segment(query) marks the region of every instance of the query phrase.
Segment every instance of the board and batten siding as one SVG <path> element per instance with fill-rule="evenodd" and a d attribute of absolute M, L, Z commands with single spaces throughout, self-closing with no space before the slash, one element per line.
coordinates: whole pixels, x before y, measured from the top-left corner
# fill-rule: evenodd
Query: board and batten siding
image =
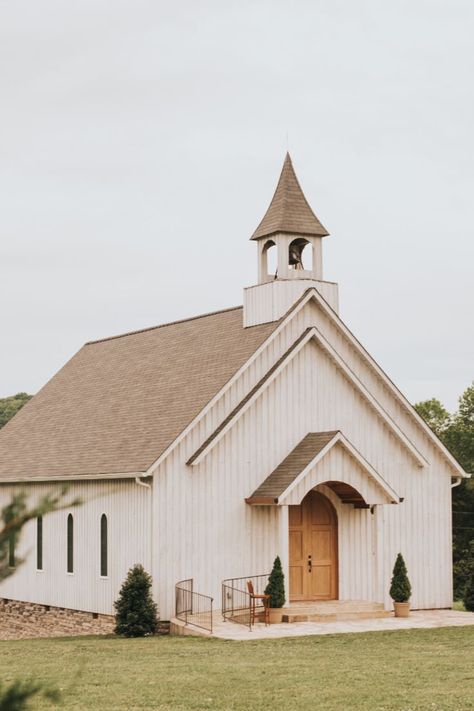
<path fill-rule="evenodd" d="M 43 571 L 36 570 L 36 518 L 26 525 L 16 550 L 16 556 L 25 560 L 12 575 L 0 584 L 0 597 L 105 614 L 113 614 L 113 603 L 129 568 L 136 563 L 141 563 L 151 572 L 151 535 L 150 522 L 152 491 L 136 484 L 134 480 L 111 481 L 84 481 L 71 484 L 65 497 L 65 502 L 79 498 L 83 501 L 82 505 L 47 514 L 43 518 Z M 44 495 L 61 485 L 50 483 L 31 483 L 20 485 L 0 485 L 0 507 L 9 502 L 13 494 L 25 490 L 31 507 Z M 104 513 L 107 517 L 108 543 L 108 576 L 101 576 L 100 544 L 101 517 Z M 70 513 L 74 518 L 73 574 L 67 573 L 67 518 Z"/>
<path fill-rule="evenodd" d="M 440 608 L 452 605 L 451 560 L 451 472 L 444 458 L 409 414 L 395 402 L 393 396 L 316 304 L 310 302 L 272 339 L 157 468 L 154 478 L 153 538 L 161 543 L 154 548 L 153 568 L 162 613 L 173 615 L 174 582 L 192 576 L 195 590 L 213 596 L 219 609 L 222 579 L 269 572 L 275 555 L 280 555 L 288 578 L 288 515 L 287 506 L 248 506 L 245 500 L 308 432 L 339 429 L 404 500 L 398 505 L 377 505 L 373 513 L 342 504 L 332 492 L 326 492 L 338 512 L 339 542 L 339 595 L 341 599 L 367 599 L 391 605 L 388 593 L 393 565 L 398 551 L 404 554 L 413 586 L 412 605 L 417 608 Z M 321 347 L 312 340 L 299 351 L 196 466 L 186 465 L 186 461 L 305 329 L 315 325 L 320 330 L 406 434 L 430 464 L 422 468 Z"/>

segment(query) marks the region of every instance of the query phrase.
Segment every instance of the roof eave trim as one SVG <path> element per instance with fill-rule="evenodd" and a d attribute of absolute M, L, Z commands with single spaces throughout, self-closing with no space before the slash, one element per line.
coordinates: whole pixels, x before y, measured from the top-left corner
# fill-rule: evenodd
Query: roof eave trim
<path fill-rule="evenodd" d="M 287 229 L 284 227 L 279 227 L 270 231 L 266 231 L 260 234 L 259 235 L 257 230 L 250 238 L 250 241 L 257 241 L 263 239 L 270 238 L 278 234 L 319 237 L 325 237 L 330 235 L 330 233 L 324 229 L 320 231 L 309 231 L 291 229 Z"/>
<path fill-rule="evenodd" d="M 279 497 L 264 497 L 266 496 L 257 497 L 251 496 L 247 498 L 246 497 L 245 502 L 250 505 L 279 505 Z"/>
<path fill-rule="evenodd" d="M 0 484 L 37 483 L 42 483 L 46 482 L 51 484 L 53 483 L 66 481 L 71 482 L 75 482 L 97 480 L 126 479 L 144 478 L 148 476 L 145 470 L 141 472 L 111 473 L 90 474 L 51 476 L 36 476 L 28 475 L 8 477 L 0 477 Z"/>

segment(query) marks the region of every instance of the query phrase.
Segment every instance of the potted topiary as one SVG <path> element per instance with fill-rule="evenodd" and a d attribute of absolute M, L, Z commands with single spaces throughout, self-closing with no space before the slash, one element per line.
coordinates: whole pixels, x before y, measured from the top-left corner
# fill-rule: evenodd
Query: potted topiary
<path fill-rule="evenodd" d="M 265 589 L 265 594 L 270 596 L 269 621 L 271 624 L 281 622 L 282 618 L 281 608 L 284 606 L 285 602 L 284 576 L 279 556 L 277 556 L 274 561 L 273 568 L 269 577 L 267 585 Z"/>
<path fill-rule="evenodd" d="M 394 603 L 395 617 L 409 617 L 410 605 L 411 585 L 407 573 L 407 569 L 402 554 L 398 553 L 394 567 L 390 589 L 390 595 Z"/>

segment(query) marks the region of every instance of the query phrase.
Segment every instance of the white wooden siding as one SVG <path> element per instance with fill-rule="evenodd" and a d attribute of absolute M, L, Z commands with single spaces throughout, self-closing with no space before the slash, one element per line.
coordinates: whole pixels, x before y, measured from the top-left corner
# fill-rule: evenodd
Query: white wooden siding
<path fill-rule="evenodd" d="M 84 482 L 71 485 L 65 501 L 80 497 L 84 503 L 80 506 L 45 515 L 43 521 L 43 571 L 36 571 L 36 520 L 29 522 L 25 528 L 17 549 L 17 555 L 26 559 L 12 576 L 0 584 L 0 597 L 107 614 L 113 614 L 113 603 L 129 568 L 136 563 L 142 563 L 151 573 L 150 522 L 152 491 L 139 486 L 133 481 L 123 481 L 105 482 Z M 5 485 L 0 486 L 0 500 L 2 508 L 10 499 L 12 494 L 20 489 L 28 491 L 28 501 L 31 505 L 52 488 L 49 484 L 38 483 L 20 487 Z M 100 574 L 100 520 L 103 513 L 107 514 L 108 528 L 108 576 L 104 579 Z M 69 512 L 74 516 L 74 573 L 69 575 L 66 571 L 67 532 L 66 524 Z"/>
<path fill-rule="evenodd" d="M 310 279 L 300 278 L 296 279 L 278 279 L 246 288 L 244 292 L 244 325 L 249 326 L 278 320 L 287 312 L 297 299 L 303 295 L 309 288 L 316 288 L 331 307 L 337 313 L 339 308 L 338 289 L 337 283 Z"/>

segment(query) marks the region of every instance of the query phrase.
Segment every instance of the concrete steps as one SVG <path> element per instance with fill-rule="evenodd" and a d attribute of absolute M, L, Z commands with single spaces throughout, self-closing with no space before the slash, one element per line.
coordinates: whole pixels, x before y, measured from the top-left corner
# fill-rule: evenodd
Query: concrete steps
<path fill-rule="evenodd" d="M 321 601 L 323 602 L 292 603 L 286 608 L 282 608 L 282 622 L 286 623 L 309 622 L 333 622 L 363 619 L 374 619 L 383 618 L 391 616 L 391 612 L 384 609 L 383 603 L 374 603 L 366 601 Z"/>

